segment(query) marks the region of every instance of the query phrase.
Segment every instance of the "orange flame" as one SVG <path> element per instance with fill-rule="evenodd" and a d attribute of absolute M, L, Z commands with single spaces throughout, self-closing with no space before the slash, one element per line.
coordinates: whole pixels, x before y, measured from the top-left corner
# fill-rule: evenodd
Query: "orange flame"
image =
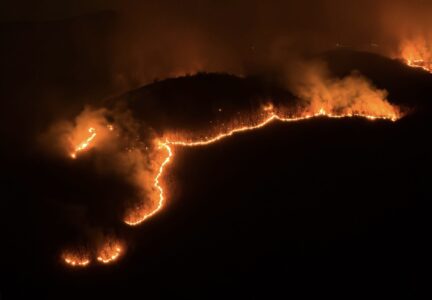
<path fill-rule="evenodd" d="M 62 256 L 64 263 L 73 267 L 85 267 L 90 264 L 91 261 L 89 255 L 86 253 L 81 253 L 77 252 L 75 253 L 71 252 L 67 252 L 62 255 Z"/>
<path fill-rule="evenodd" d="M 432 45 L 426 41 L 426 38 L 417 37 L 418 38 L 405 41 L 402 45 L 401 50 L 401 56 L 402 58 L 408 66 L 422 69 L 432 74 Z"/>
<path fill-rule="evenodd" d="M 315 106 L 310 106 L 309 111 L 295 115 L 289 115 L 280 110 L 276 109 L 272 104 L 268 104 L 262 107 L 262 111 L 253 116 L 253 120 L 248 122 L 241 123 L 213 134 L 200 138 L 187 138 L 180 136 L 169 134 L 155 140 L 156 144 L 155 148 L 157 157 L 153 175 L 152 189 L 155 193 L 155 201 L 152 207 L 139 207 L 130 211 L 123 222 L 134 227 L 155 215 L 163 209 L 166 202 L 166 190 L 163 185 L 162 181 L 166 168 L 174 158 L 174 147 L 196 147 L 208 145 L 242 132 L 253 131 L 264 127 L 271 123 L 276 121 L 285 123 L 301 121 L 319 117 L 325 117 L 335 119 L 357 117 L 364 118 L 368 120 L 383 120 L 394 121 L 398 120 L 401 116 L 397 109 L 384 100 L 383 102 L 377 102 L 386 105 L 378 105 L 374 102 L 367 107 L 363 106 L 351 107 L 345 108 L 342 112 L 331 107 L 322 106 L 315 110 Z M 103 264 L 108 264 L 117 260 L 124 252 L 124 245 L 118 241 L 110 239 L 101 246 L 96 252 L 96 260 Z M 71 266 L 78 266 L 85 267 L 91 262 L 89 254 L 81 255 L 70 252 L 63 256 L 65 263 Z M 80 143 L 75 148 L 75 152 L 74 159 L 78 152 L 86 150 L 96 137 L 96 132 L 92 126 L 87 131 L 91 134 L 87 139 Z M 108 125 L 108 129 L 112 131 L 113 127 Z"/>
<path fill-rule="evenodd" d="M 167 153 L 157 170 L 153 183 L 154 189 L 159 192 L 159 198 L 155 207 L 149 211 L 147 209 L 135 210 L 126 217 L 125 223 L 132 226 L 138 225 L 153 216 L 163 208 L 166 199 L 164 189 L 160 182 L 166 166 L 173 160 L 173 146 L 190 147 L 204 146 L 214 143 L 238 133 L 260 129 L 275 121 L 286 122 L 295 122 L 320 117 L 325 117 L 334 119 L 356 117 L 365 118 L 369 120 L 384 120 L 395 121 L 399 119 L 400 115 L 393 107 L 389 106 L 391 109 L 383 114 L 376 115 L 356 112 L 338 114 L 327 112 L 324 108 L 320 108 L 317 112 L 298 116 L 287 116 L 274 112 L 274 108 L 271 104 L 263 107 L 264 114 L 260 120 L 253 124 L 239 126 L 213 136 L 202 138 L 204 139 L 190 140 L 178 139 L 172 140 L 166 137 L 165 141 L 158 141 L 159 146 L 158 149 L 162 149 Z"/>
<path fill-rule="evenodd" d="M 119 241 L 109 241 L 104 244 L 103 244 L 98 253 L 97 260 L 103 264 L 107 264 L 112 262 L 118 259 L 119 257 L 123 252 L 123 248 Z"/>
<path fill-rule="evenodd" d="M 91 145 L 95 142 L 97 135 L 97 131 L 95 127 L 89 127 L 88 130 L 89 136 L 81 142 L 77 144 L 77 145 L 73 147 L 75 149 L 70 153 L 70 157 L 74 159 L 77 157 L 78 153 L 83 152 L 89 149 Z M 114 126 L 110 124 L 109 123 L 106 127 L 109 131 L 113 131 L 114 130 Z"/>
<path fill-rule="evenodd" d="M 77 153 L 83 151 L 88 148 L 90 144 L 95 138 L 97 134 L 95 128 L 91 127 L 87 130 L 90 134 L 90 136 L 82 142 L 75 147 L 74 151 L 70 154 L 73 159 L 75 159 L 77 155 Z"/>

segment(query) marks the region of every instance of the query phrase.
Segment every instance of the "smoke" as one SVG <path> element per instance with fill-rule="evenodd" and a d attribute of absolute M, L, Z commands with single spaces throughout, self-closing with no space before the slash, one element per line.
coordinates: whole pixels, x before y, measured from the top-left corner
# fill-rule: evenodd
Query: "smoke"
<path fill-rule="evenodd" d="M 104 216 L 97 221 L 93 219 L 82 220 L 76 229 L 82 233 L 78 244 L 70 244 L 62 254 L 62 259 L 67 263 L 74 266 L 84 266 L 97 258 L 101 263 L 107 263 L 115 259 L 125 251 L 125 243 L 117 238 L 119 234 L 115 228 L 125 220 L 132 220 L 153 209 L 157 203 L 158 196 L 153 186 L 154 175 L 157 170 L 159 152 L 155 149 L 154 132 L 145 123 L 134 120 L 128 110 L 117 107 L 112 109 L 87 107 L 72 121 L 63 121 L 55 123 L 39 140 L 43 150 L 51 156 L 72 164 L 66 164 L 67 172 L 71 172 L 74 167 L 89 175 L 75 178 L 74 180 L 84 181 L 77 186 L 88 186 L 85 190 L 89 195 L 81 195 L 89 207 L 93 206 L 96 212 Z M 103 184 L 114 180 L 118 190 L 122 195 L 118 196 L 110 194 L 109 190 L 114 187 Z M 92 176 L 101 179 L 101 184 L 94 184 Z M 93 197 L 106 194 L 109 198 L 99 199 Z M 93 216 L 86 214 L 87 218 Z"/>
<path fill-rule="evenodd" d="M 73 122 L 69 121 L 60 121 L 51 126 L 47 133 L 43 134 L 40 139 L 40 143 L 46 150 L 54 155 L 62 156 L 66 155 L 73 158 L 83 149 L 79 149 L 84 147 L 88 150 L 95 147 L 104 148 L 109 147 L 109 137 L 110 137 L 109 133 L 112 128 L 107 119 L 107 110 L 103 108 L 93 109 L 87 106 L 75 119 Z M 97 138 L 97 144 L 92 140 Z"/>
<path fill-rule="evenodd" d="M 336 78 L 332 77 L 324 63 L 316 62 L 299 63 L 299 61 L 296 65 L 295 72 L 287 73 L 286 81 L 289 88 L 301 101 L 301 106 L 306 107 L 306 110 L 313 114 L 322 111 L 335 115 L 359 115 L 382 116 L 392 116 L 396 119 L 400 112 L 396 108 L 387 101 L 388 91 L 378 89 L 367 79 L 357 72 L 353 71 L 350 75 L 343 78 Z"/>
<path fill-rule="evenodd" d="M 64 122 L 56 125 L 49 132 L 49 139 L 45 139 L 45 143 L 51 146 L 57 143 L 56 149 L 68 154 L 73 159 L 82 156 L 86 156 L 98 152 L 92 159 L 92 165 L 101 173 L 113 173 L 136 189 L 135 198 L 128 201 L 124 220 L 128 223 L 135 223 L 158 205 L 160 192 L 155 186 L 155 179 L 166 156 L 160 142 L 165 138 L 176 136 L 171 132 L 153 132 L 151 124 L 147 124 L 146 120 L 136 120 L 123 102 L 111 110 L 86 108 L 72 123 Z M 323 63 L 307 61 L 298 61 L 294 64 L 289 64 L 289 68 L 283 73 L 286 86 L 298 98 L 296 111 L 300 116 L 322 114 L 327 114 L 335 116 L 369 116 L 373 118 L 383 118 L 398 119 L 399 111 L 386 100 L 387 92 L 374 87 L 372 83 L 358 73 L 354 72 L 345 78 L 333 78 Z M 256 123 L 252 121 L 246 122 L 237 115 L 237 119 L 231 120 L 232 128 L 240 127 L 247 123 Z M 207 129 L 200 128 L 202 132 L 220 131 L 210 122 Z M 181 136 L 196 136 L 196 133 L 181 133 Z M 283 102 L 277 110 L 285 111 Z M 263 107 L 256 107 L 251 110 L 259 112 Z M 261 113 L 255 113 L 261 118 Z M 291 106 L 286 102 L 285 107 Z M 249 116 L 251 120 L 255 117 Z"/>
<path fill-rule="evenodd" d="M 247 76 L 257 71 L 256 66 L 277 67 L 274 62 L 283 58 L 308 54 L 314 55 L 324 51 L 341 48 L 346 49 L 370 51 L 394 58 L 404 58 L 407 44 L 425 59 L 429 59 L 432 5 L 421 1 L 371 1 L 351 1 L 348 7 L 345 1 L 338 0 L 289 2 L 285 1 L 238 1 L 230 2 L 208 1 L 184 1 L 180 7 L 169 1 L 162 3 L 132 3 L 119 8 L 120 15 L 118 33 L 115 37 L 114 50 L 115 54 L 114 65 L 117 83 L 122 87 L 134 86 L 157 79 L 196 73 L 200 71 L 211 72 L 224 72 Z"/>
<path fill-rule="evenodd" d="M 390 0 L 354 0 L 348 5 L 343 0 L 271 1 L 219 1 L 205 0 L 201 1 L 185 0 L 180 6 L 177 1 L 130 1 L 75 1 L 69 11 L 61 5 L 61 13 L 55 10 L 58 5 L 52 2 L 13 9 L 13 2 L 4 10 L 17 15 L 13 19 L 26 21 L 39 20 L 35 22 L 2 24 L 3 44 L 4 96 L 8 108 L 2 111 L 13 111 L 19 118 L 21 124 L 31 116 L 33 127 L 26 128 L 34 137 L 34 129 L 40 130 L 50 124 L 55 116 L 65 116 L 76 115 L 86 103 L 96 104 L 107 97 L 124 93 L 134 88 L 162 79 L 196 73 L 200 71 L 229 73 L 246 76 L 277 68 L 280 62 L 298 56 L 315 55 L 327 50 L 340 49 L 364 50 L 381 54 L 392 58 L 431 61 L 431 23 L 432 5 L 426 1 Z M 13 135 L 8 124 L 13 121 L 8 113 L 3 113 L 1 130 Z M 50 10 L 52 15 L 44 17 Z"/>
<path fill-rule="evenodd" d="M 76 118 L 73 124 L 66 122 L 55 125 L 53 130 L 50 131 L 51 138 L 57 140 L 58 148 L 62 153 L 69 153 L 70 158 L 74 159 L 82 155 L 88 155 L 93 152 L 98 154 L 91 158 L 93 167 L 101 173 L 113 173 L 124 180 L 137 187 L 139 192 L 140 197 L 148 198 L 151 193 L 151 179 L 154 173 L 153 164 L 155 157 L 153 157 L 154 144 L 153 139 L 154 133 L 150 128 L 144 125 L 145 123 L 134 120 L 129 111 L 124 109 L 116 108 L 109 110 L 105 108 L 94 108 L 86 107 Z M 94 139 L 89 139 L 94 135 Z"/>
<path fill-rule="evenodd" d="M 196 73 L 201 71 L 231 73 L 244 76 L 277 71 L 279 79 L 301 100 L 299 104 L 306 112 L 314 114 L 323 110 L 328 113 L 343 114 L 397 115 L 397 111 L 386 101 L 387 93 L 374 87 L 372 83 L 358 73 L 342 78 L 333 78 L 321 64 L 299 63 L 306 56 L 313 56 L 323 51 L 339 48 L 357 49 L 377 52 L 390 57 L 431 60 L 430 5 L 422 1 L 350 1 L 349 6 L 343 0 L 314 1 L 187 1 L 144 2 L 126 1 L 109 5 L 114 13 L 88 16 L 69 20 L 32 24 L 36 29 L 27 33 L 24 29 L 27 25 L 19 24 L 19 30 L 11 30 L 7 35 L 4 84 L 7 88 L 4 97 L 14 109 L 3 109 L 8 115 L 3 118 L 2 130 L 8 130 L 15 139 L 15 129 L 9 125 L 24 126 L 32 125 L 29 144 L 33 145 L 34 127 L 39 130 L 54 119 L 76 113 L 86 102 L 96 103 L 110 95 L 123 93 L 156 80 Z M 158 149 L 155 132 L 142 120 L 134 120 L 129 112 L 87 107 L 74 120 L 58 122 L 40 138 L 40 144 L 46 152 L 69 162 L 74 155 L 89 165 L 80 171 L 114 178 L 127 187 L 132 187 L 133 192 L 127 193 L 122 188 L 121 203 L 102 203 L 119 195 L 93 200 L 98 209 L 113 211 L 118 207 L 131 222 L 155 206 L 158 196 L 153 184 L 155 173 L 163 157 Z M 100 228 L 88 222 L 92 236 L 99 235 L 106 236 Z M 101 191 L 107 187 L 102 184 L 93 188 Z M 64 173 L 74 168 L 68 164 Z"/>

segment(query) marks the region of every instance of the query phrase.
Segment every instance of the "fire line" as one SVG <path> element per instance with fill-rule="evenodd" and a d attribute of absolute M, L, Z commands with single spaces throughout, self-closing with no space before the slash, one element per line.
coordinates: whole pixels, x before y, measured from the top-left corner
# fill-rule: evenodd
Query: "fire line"
<path fill-rule="evenodd" d="M 419 68 L 430 73 L 432 73 L 432 63 L 427 63 L 422 59 L 406 59 L 405 61 L 407 65 L 413 68 Z"/>
<path fill-rule="evenodd" d="M 325 117 L 335 119 L 354 117 L 358 117 L 365 118 L 369 120 L 387 120 L 395 122 L 398 118 L 398 115 L 378 116 L 352 113 L 336 115 L 336 114 L 327 113 L 323 108 L 318 113 L 299 117 L 284 117 L 273 112 L 271 112 L 269 116 L 262 121 L 250 126 L 242 126 L 206 139 L 200 140 L 185 141 L 179 140 L 171 140 L 167 139 L 163 142 L 159 141 L 159 149 L 165 149 L 166 153 L 166 157 L 161 164 L 155 177 L 153 183 L 154 187 L 159 193 L 159 197 L 157 205 L 153 210 L 144 214 L 139 218 L 135 220 L 125 220 L 124 222 L 129 225 L 134 226 L 138 225 L 159 212 L 163 208 L 166 198 L 163 186 L 161 185 L 160 180 L 163 176 L 165 168 L 173 159 L 173 152 L 172 147 L 196 147 L 208 145 L 242 132 L 251 131 L 262 128 L 275 121 L 285 122 L 283 123 L 300 121 L 320 117 Z M 269 111 L 266 107 L 264 111 Z"/>
<path fill-rule="evenodd" d="M 168 135 L 157 140 L 156 150 L 165 152 L 164 156 L 155 171 L 153 179 L 153 187 L 157 194 L 157 203 L 149 212 L 148 209 L 139 209 L 138 213 L 133 213 L 123 221 L 128 225 L 133 226 L 139 225 L 155 215 L 163 209 L 166 202 L 166 190 L 161 182 L 165 173 L 166 168 L 174 159 L 174 153 L 173 149 L 176 147 L 200 147 L 215 143 L 229 137 L 242 132 L 257 130 L 277 121 L 285 123 L 301 121 L 319 117 L 324 117 L 332 119 L 338 119 L 355 117 L 362 118 L 369 120 L 385 120 L 395 122 L 401 117 L 397 111 L 392 109 L 380 114 L 373 115 L 365 113 L 341 113 L 339 114 L 326 112 L 322 107 L 317 113 L 301 114 L 298 116 L 287 116 L 276 112 L 272 105 L 263 106 L 264 113 L 259 120 L 247 125 L 243 125 L 200 139 L 193 139 L 171 138 Z M 122 245 L 118 242 L 109 241 L 100 249 L 96 256 L 96 261 L 103 264 L 108 264 L 118 260 L 119 256 L 125 251 Z M 83 256 L 73 255 L 69 252 L 67 255 L 63 255 L 63 262 L 73 267 L 86 267 L 92 262 L 88 255 Z M 70 155 L 74 160 L 78 153 L 88 149 L 89 144 L 96 138 L 96 130 L 91 126 L 88 131 L 91 135 L 85 140 L 75 147 L 75 152 Z M 108 130 L 113 131 L 109 124 Z"/>
<path fill-rule="evenodd" d="M 84 141 L 77 146 L 75 147 L 74 151 L 70 154 L 71 158 L 75 159 L 77 157 L 77 153 L 78 153 L 85 150 L 96 137 L 96 132 L 95 128 L 91 127 L 87 130 L 90 134 L 90 136 Z"/>

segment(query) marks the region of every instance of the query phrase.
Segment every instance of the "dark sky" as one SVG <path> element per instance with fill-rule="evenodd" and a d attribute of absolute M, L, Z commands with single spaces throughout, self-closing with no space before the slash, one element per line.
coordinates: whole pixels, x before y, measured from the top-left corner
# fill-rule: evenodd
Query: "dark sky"
<path fill-rule="evenodd" d="M 7 1 L 2 3 L 1 21 L 50 21 L 110 11 L 112 15 L 98 18 L 92 17 L 93 27 L 97 26 L 105 29 L 104 33 L 96 33 L 99 39 L 104 34 L 104 49 L 98 50 L 101 57 L 93 63 L 109 67 L 114 82 L 124 88 L 145 83 L 154 79 L 199 71 L 218 71 L 245 74 L 257 68 L 272 67 L 285 62 L 293 54 L 313 53 L 334 48 L 336 44 L 385 54 L 392 57 L 397 56 L 399 44 L 411 32 L 429 28 L 431 5 L 425 1 L 388 1 L 348 1 L 336 0 L 306 1 L 187 1 L 174 1 L 42 1 Z M 79 36 L 74 37 L 74 47 L 89 43 L 84 34 L 81 41 Z M 66 33 L 79 35 L 79 28 L 74 28 Z M 107 26 L 107 18 L 112 22 Z"/>
<path fill-rule="evenodd" d="M 340 46 L 376 52 L 398 58 L 401 42 L 414 32 L 424 34 L 424 29 L 430 28 L 431 5 L 425 1 L 382 0 L 352 1 L 333 0 L 309 1 L 189 1 L 171 1 L 2 1 L 1 18 L 3 28 L 19 30 L 11 40 L 16 43 L 21 33 L 36 37 L 32 45 L 48 43 L 47 48 L 62 46 L 69 47 L 71 51 L 87 54 L 89 48 L 94 48 L 93 53 L 84 64 L 89 63 L 111 77 L 112 85 L 121 91 L 149 82 L 156 78 L 163 78 L 201 71 L 228 72 L 245 75 L 257 70 L 273 68 L 286 63 L 294 55 L 324 51 Z M 51 25 L 44 25 L 53 28 L 58 27 L 56 34 L 62 37 L 36 29 L 51 21 Z M 13 22 L 28 22 L 37 21 L 37 26 L 27 23 L 19 25 Z M 70 19 L 62 23 L 54 23 L 64 19 Z M 64 39 L 69 39 L 65 45 Z"/>

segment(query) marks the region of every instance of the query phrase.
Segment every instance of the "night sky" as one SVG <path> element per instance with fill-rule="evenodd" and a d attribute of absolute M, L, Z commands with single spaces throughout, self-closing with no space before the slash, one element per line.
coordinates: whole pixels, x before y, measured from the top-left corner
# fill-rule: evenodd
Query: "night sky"
<path fill-rule="evenodd" d="M 422 67 L 432 63 L 431 5 L 425 1 L 180 1 L 47 1 L 6 1 L 0 5 L 1 108 L 0 123 L 2 165 L 0 299 L 142 299 L 294 299 L 315 297 L 423 299 L 430 285 L 425 264 L 431 250 L 428 239 L 430 224 L 427 206 L 430 193 L 432 72 L 408 65 L 408 59 L 421 60 Z M 361 117 L 332 119 L 322 116 L 294 123 L 274 122 L 258 130 L 241 133 L 205 147 L 175 147 L 175 159 L 166 168 L 163 179 L 167 202 L 160 212 L 135 228 L 124 224 L 124 215 L 142 198 L 149 202 L 148 189 L 153 179 L 145 174 L 155 165 L 150 148 L 155 137 L 174 132 L 203 136 L 254 113 L 269 103 L 296 113 L 318 103 L 338 108 L 372 105 L 366 102 L 374 97 L 401 111 L 400 120 L 368 120 Z M 58 128 L 77 128 L 81 115 L 104 108 L 103 121 L 113 125 L 120 136 L 91 146 L 74 160 L 69 157 Z M 84 268 L 67 266 L 62 259 L 63 250 L 79 246 L 90 251 L 109 237 L 117 237 L 125 248 L 117 261 L 106 265 L 95 262 Z M 143 151 L 130 162 L 117 153 Z M 133 181 L 142 167 L 144 190 Z"/>

